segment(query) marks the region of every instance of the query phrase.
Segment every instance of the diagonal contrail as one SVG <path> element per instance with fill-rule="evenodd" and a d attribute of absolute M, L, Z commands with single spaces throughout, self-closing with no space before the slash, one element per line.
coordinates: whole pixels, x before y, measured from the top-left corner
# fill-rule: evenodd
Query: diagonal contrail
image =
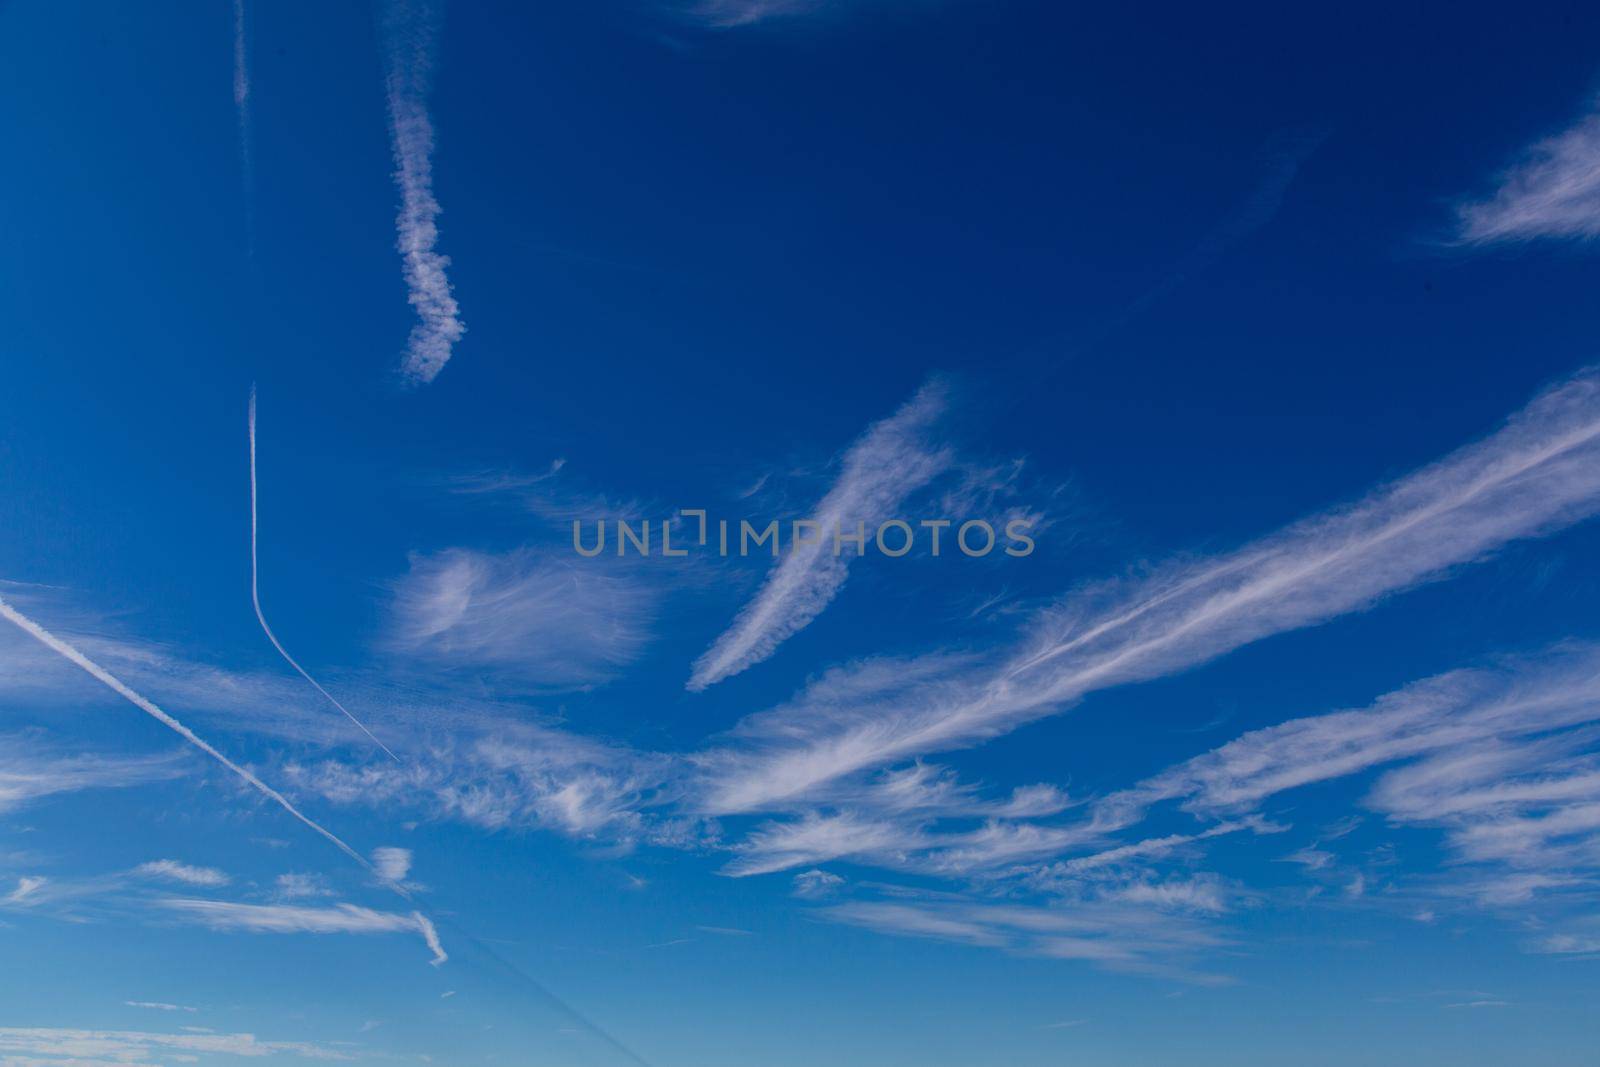
<path fill-rule="evenodd" d="M 371 861 L 297 808 L 288 799 L 227 757 L 151 701 L 142 696 L 76 648 L 42 627 L 0 598 L 0 615 L 53 651 L 80 668 L 213 759 L 308 828 L 326 840 L 407 902 L 414 899 L 405 886 L 381 878 Z M 540 982 L 492 950 L 479 939 L 452 923 L 452 928 L 514 977 L 519 979 L 571 1019 L 637 1064 L 648 1067 L 648 1062 L 553 993 Z M 430 961 L 436 967 L 448 960 L 433 920 L 417 910 L 410 916 L 435 957 Z"/>
<path fill-rule="evenodd" d="M 261 627 L 271 643 L 280 654 L 311 686 L 361 730 L 367 737 L 397 763 L 400 759 L 355 716 L 321 686 L 286 650 L 276 637 L 264 616 L 259 597 L 258 584 L 258 531 L 257 508 L 256 434 L 257 426 L 256 391 L 253 385 L 250 393 L 248 417 L 250 461 L 251 511 L 251 593 L 254 610 Z"/>
<path fill-rule="evenodd" d="M 76 665 L 218 762 L 303 824 L 327 840 L 375 876 L 376 872 L 368 860 L 337 836 L 301 812 L 283 796 L 247 770 L 239 766 L 162 709 L 136 692 L 73 646 L 52 634 L 0 598 L 0 615 L 53 651 Z"/>

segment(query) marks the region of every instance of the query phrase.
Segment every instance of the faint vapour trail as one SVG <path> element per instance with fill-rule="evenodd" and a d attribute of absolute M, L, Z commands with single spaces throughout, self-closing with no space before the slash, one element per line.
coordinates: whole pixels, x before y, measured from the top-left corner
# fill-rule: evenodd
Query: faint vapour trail
<path fill-rule="evenodd" d="M 256 390 L 252 387 L 249 401 L 248 418 L 250 463 L 251 511 L 251 595 L 255 614 L 266 636 L 279 653 L 317 692 L 342 713 L 395 762 L 400 762 L 399 758 L 355 716 L 321 686 L 286 650 L 276 637 L 264 616 L 260 601 L 258 585 L 257 448 L 257 413 Z"/>
<path fill-rule="evenodd" d="M 248 64 L 245 0 L 234 0 L 233 95 L 237 116 L 242 189 L 243 193 L 247 242 L 250 252 L 254 255 L 254 169 L 249 96 L 251 88 Z"/>

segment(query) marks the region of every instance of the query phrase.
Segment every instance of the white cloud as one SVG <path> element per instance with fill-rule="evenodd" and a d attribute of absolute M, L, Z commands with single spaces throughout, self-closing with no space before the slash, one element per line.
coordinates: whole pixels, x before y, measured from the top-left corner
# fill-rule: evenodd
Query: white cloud
<path fill-rule="evenodd" d="M 810 516 L 817 524 L 806 546 L 792 549 L 777 563 L 752 601 L 741 611 L 732 624 L 696 662 L 687 688 L 699 691 L 770 657 L 780 644 L 812 622 L 836 596 L 846 579 L 853 547 L 835 554 L 834 531 L 851 531 L 862 525 L 870 537 L 881 522 L 892 517 L 903 500 L 949 467 L 952 454 L 930 437 L 948 402 L 943 384 L 929 383 L 889 418 L 875 424 L 843 455 L 841 475 Z"/>
<path fill-rule="evenodd" d="M 374 849 L 373 860 L 379 878 L 384 881 L 394 883 L 403 883 L 411 870 L 412 854 L 409 849 L 387 846 Z"/>
<path fill-rule="evenodd" d="M 309 873 L 289 872 L 277 876 L 274 883 L 274 892 L 277 897 L 284 900 L 296 900 L 332 896 L 333 892 L 326 884 L 320 875 Z"/>
<path fill-rule="evenodd" d="M 1464 243 L 1481 244 L 1508 241 L 1526 241 L 1543 238 L 1589 240 L 1600 237 L 1600 114 L 1590 112 L 1566 130 L 1532 144 L 1515 163 L 1499 176 L 1498 186 L 1487 199 L 1464 203 L 1458 207 L 1459 237 Z"/>
<path fill-rule="evenodd" d="M 749 812 L 806 796 L 841 775 L 983 741 L 1063 709 L 1094 690 L 1170 675 L 1266 637 L 1323 622 L 1483 559 L 1515 540 L 1546 535 L 1592 515 L 1600 506 L 1600 374 L 1587 370 L 1539 395 L 1496 433 L 1373 492 L 1354 504 L 1325 512 L 1224 556 L 1161 568 L 1149 579 L 1068 598 L 1036 620 L 1030 640 L 999 661 L 963 669 L 939 656 L 930 671 L 906 670 L 904 682 L 859 691 L 848 703 L 836 694 L 819 715 L 813 694 L 745 721 L 728 745 L 700 755 L 702 806 L 710 813 Z"/>
<path fill-rule="evenodd" d="M 813 13 L 825 7 L 825 0 L 696 0 L 687 7 L 687 15 L 711 28 L 725 29 L 751 25 L 777 18 L 792 17 Z"/>
<path fill-rule="evenodd" d="M 837 875 L 818 869 L 813 869 L 794 875 L 792 895 L 805 899 L 816 899 L 830 896 L 837 892 L 845 883 L 845 879 Z"/>
<path fill-rule="evenodd" d="M 187 865 L 176 861 L 163 859 L 144 863 L 135 868 L 133 874 L 142 877 L 172 881 L 194 886 L 212 888 L 227 885 L 232 880 L 226 873 L 216 869 Z"/>
<path fill-rule="evenodd" d="M 1218 948 L 1223 941 L 1185 916 L 1109 901 L 1078 901 L 1067 907 L 1031 906 L 982 902 L 946 895 L 935 899 L 851 902 L 822 909 L 817 914 L 829 920 L 891 934 L 932 939 L 1055 959 L 1087 961 L 1109 969 L 1207 984 L 1222 984 L 1229 979 L 1193 969 L 1185 962 L 1202 951 Z"/>
<path fill-rule="evenodd" d="M 156 901 L 157 905 L 192 923 L 221 931 L 239 931 L 255 933 L 357 934 L 414 933 L 421 935 L 434 955 L 435 966 L 447 959 L 432 923 L 418 911 L 407 914 L 384 912 L 349 904 L 315 907 L 281 904 L 249 904 L 203 899 L 174 898 Z"/>
<path fill-rule="evenodd" d="M 436 251 L 440 206 L 433 192 L 434 131 L 427 107 L 439 18 L 437 6 L 429 0 L 384 0 L 381 22 L 386 64 L 386 92 L 396 183 L 401 200 L 397 221 L 397 242 L 410 301 L 419 319 L 411 331 L 400 373 L 411 385 L 431 382 L 451 358 L 453 346 L 466 332 L 446 271 L 450 259 Z"/>
<path fill-rule="evenodd" d="M 443 742 L 403 767 L 380 765 L 353 766 L 339 761 L 288 765 L 285 770 L 299 788 L 308 789 L 335 803 L 384 806 L 421 805 L 431 816 L 451 818 L 489 829 L 536 826 L 579 837 L 611 836 L 626 840 L 672 833 L 670 827 L 653 826 L 640 811 L 648 795 L 667 779 L 671 763 L 667 757 L 653 756 L 560 731 L 522 723 L 504 723 L 480 737 Z"/>
<path fill-rule="evenodd" d="M 24 876 L 19 878 L 16 885 L 11 892 L 0 898 L 0 906 L 26 906 L 34 902 L 40 889 L 47 885 L 49 880 L 42 876 Z"/>
<path fill-rule="evenodd" d="M 144 1009 L 168 1012 L 178 1012 L 195 1013 L 199 1010 L 195 1007 L 162 1002 L 144 1001 L 130 1001 L 124 1001 L 126 1006 Z"/>
<path fill-rule="evenodd" d="M 222 1034 L 187 1032 L 181 1034 L 37 1027 L 0 1027 L 0 1064 L 58 1064 L 62 1067 L 132 1067 L 167 1059 L 192 1060 L 197 1056 L 225 1055 L 252 1058 L 279 1057 L 319 1060 L 353 1060 L 351 1053 L 304 1042 L 264 1041 L 248 1033 Z M 22 1057 L 48 1057 L 43 1060 L 29 1060 Z"/>
<path fill-rule="evenodd" d="M 410 572 L 397 583 L 393 608 L 392 643 L 396 649 L 439 665 L 461 669 L 492 670 L 541 688 L 569 688 L 601 684 L 637 657 L 649 639 L 655 611 L 655 595 L 647 584 L 599 559 L 582 566 L 523 551 L 495 556 L 462 549 L 450 549 L 433 555 L 412 557 Z"/>
<path fill-rule="evenodd" d="M 40 742 L 12 735 L 0 735 L 0 813 L 7 812 L 40 798 L 98 788 L 124 788 L 171 779 L 181 775 L 181 754 L 168 753 L 144 757 L 60 756 L 47 751 Z"/>

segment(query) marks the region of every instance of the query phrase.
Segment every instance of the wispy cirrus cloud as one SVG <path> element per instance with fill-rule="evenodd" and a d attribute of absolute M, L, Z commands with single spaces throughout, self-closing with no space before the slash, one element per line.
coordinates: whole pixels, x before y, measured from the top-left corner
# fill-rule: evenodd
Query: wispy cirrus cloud
<path fill-rule="evenodd" d="M 49 883 L 49 879 L 42 876 L 23 876 L 18 878 L 13 888 L 3 896 L 0 896 L 0 906 L 19 907 L 29 906 L 38 898 L 40 890 Z"/>
<path fill-rule="evenodd" d="M 254 904 L 204 899 L 172 898 L 156 901 L 157 905 L 186 921 L 215 930 L 256 933 L 355 934 L 412 933 L 422 936 L 433 955 L 433 963 L 437 965 L 448 960 L 432 923 L 419 912 L 403 913 L 381 911 L 344 903 L 323 907 L 282 904 Z"/>
<path fill-rule="evenodd" d="M 661 800 L 677 773 L 674 759 L 528 723 L 501 723 L 481 736 L 444 741 L 430 748 L 429 756 L 400 767 L 377 765 L 354 766 L 338 760 L 288 764 L 284 770 L 295 785 L 337 804 L 381 805 L 420 811 L 429 817 L 454 819 L 487 829 L 536 827 L 580 838 L 607 838 L 622 841 L 653 840 L 665 844 L 686 843 L 696 837 L 691 821 L 660 814 L 647 815 L 643 809 Z"/>
<path fill-rule="evenodd" d="M 794 703 L 747 719 L 726 744 L 696 757 L 702 769 L 701 804 L 708 813 L 750 812 L 801 799 L 842 776 L 925 754 L 974 744 L 1063 709 L 1094 690 L 1171 675 L 1268 636 L 1328 621 L 1487 557 L 1515 540 L 1544 536 L 1600 511 L 1600 375 L 1591 368 L 1543 392 L 1492 435 L 1375 491 L 1351 505 L 1324 512 L 1226 555 L 1159 568 L 1152 577 L 1067 598 L 1035 619 L 1029 639 L 1005 655 L 972 667 L 938 656 L 933 670 L 906 670 L 903 683 L 868 678 L 855 694 L 835 676 L 822 715 L 816 697 L 804 691 Z"/>
<path fill-rule="evenodd" d="M 373 850 L 373 860 L 379 878 L 385 882 L 403 883 L 409 874 L 412 866 L 412 852 L 408 849 L 390 846 L 386 846 Z"/>
<path fill-rule="evenodd" d="M 1023 905 L 971 899 L 958 896 L 903 893 L 904 899 L 852 901 L 818 910 L 820 918 L 896 935 L 931 939 L 1054 959 L 1086 961 L 1110 969 L 1209 985 L 1228 984 L 1230 978 L 1194 968 L 1189 961 L 1201 953 L 1221 947 L 1225 942 L 1215 932 L 1178 911 L 1108 900 L 1076 901 L 1071 906 Z"/>
<path fill-rule="evenodd" d="M 541 689 L 577 688 L 601 684 L 638 656 L 651 637 L 657 598 L 654 588 L 631 572 L 598 559 L 585 566 L 524 550 L 495 555 L 464 549 L 448 549 L 434 554 L 412 556 L 410 571 L 395 583 L 390 642 L 394 649 L 443 667 L 494 672 Z"/>
<path fill-rule="evenodd" d="M 386 94 L 396 182 L 401 201 L 397 221 L 398 245 L 410 302 L 420 320 L 412 327 L 400 375 L 410 385 L 431 383 L 449 361 L 454 347 L 466 331 L 446 272 L 450 259 L 436 250 L 440 207 L 433 190 L 434 129 L 427 106 L 441 14 L 433 0 L 383 0 L 380 22 L 386 72 Z"/>
<path fill-rule="evenodd" d="M 1591 894 L 1600 884 L 1600 710 L 1593 698 L 1600 684 L 1600 649 L 1574 645 L 1493 668 L 1453 671 L 1382 696 L 1369 707 L 1299 718 L 1251 732 L 1096 802 L 1084 830 L 1106 836 L 1139 824 L 1159 805 L 1170 804 L 1202 821 L 1222 820 L 1201 831 L 1152 839 L 1144 844 L 1178 845 L 1211 837 L 1254 818 L 1266 801 L 1291 791 L 1381 770 L 1360 803 L 1395 824 L 1438 829 L 1453 863 L 1448 874 L 1422 884 L 1419 891 L 1493 907 L 1523 906 L 1541 896 Z M 1075 884 L 1100 860 L 1124 861 L 1145 848 L 1139 844 L 1114 847 L 1095 856 L 1060 860 L 1025 875 L 1030 886 L 1047 890 Z M 1306 848 L 1284 857 L 1313 871 L 1332 870 L 1338 857 L 1324 849 Z M 1359 896 L 1365 882 L 1358 871 L 1348 895 Z"/>
<path fill-rule="evenodd" d="M 161 708 L 134 690 L 71 644 L 47 630 L 0 597 L 0 615 L 52 652 L 71 663 L 208 756 L 304 826 L 323 838 L 365 869 L 372 871 L 367 859 L 337 836 L 301 812 L 296 806 L 250 771 L 236 763 Z"/>
<path fill-rule="evenodd" d="M 1592 109 L 1568 129 L 1533 143 L 1498 178 L 1497 188 L 1487 198 L 1460 203 L 1457 208 L 1458 240 L 1466 244 L 1481 245 L 1502 242 L 1524 242 L 1539 239 L 1591 240 L 1600 237 L 1600 112 Z"/>
<path fill-rule="evenodd" d="M 176 778 L 183 774 L 181 753 L 169 753 L 153 756 L 118 757 L 97 755 L 63 755 L 52 752 L 39 740 L 17 735 L 0 735 L 0 813 L 8 812 L 36 799 L 90 789 L 131 787 Z"/>
<path fill-rule="evenodd" d="M 948 387 L 937 381 L 925 385 L 894 414 L 872 426 L 843 456 L 839 478 L 813 511 L 815 541 L 793 549 L 775 566 L 753 600 L 739 614 L 730 628 L 696 661 L 687 688 L 700 691 L 771 656 L 779 645 L 815 619 L 835 597 L 847 578 L 851 552 L 836 552 L 833 537 L 838 528 L 848 533 L 864 527 L 869 536 L 911 494 L 950 467 L 953 453 L 934 439 L 933 433 L 948 404 Z"/>
<path fill-rule="evenodd" d="M 751 25 L 774 19 L 800 16 L 817 12 L 827 6 L 827 0 L 693 0 L 683 8 L 685 16 L 711 28 L 725 29 Z"/>
<path fill-rule="evenodd" d="M 137 877 L 169 881 L 197 887 L 214 888 L 228 885 L 232 878 L 223 871 L 212 868 L 193 866 L 172 860 L 164 859 L 144 863 L 133 869 L 132 873 Z"/>
<path fill-rule="evenodd" d="M 130 1001 L 124 1001 L 126 1006 L 150 1010 L 169 1012 L 176 1012 L 197 1013 L 198 1009 L 192 1006 L 182 1005 L 164 1002 L 146 1001 Z"/>
<path fill-rule="evenodd" d="M 349 1060 L 355 1058 L 351 1052 L 305 1042 L 261 1040 L 249 1033 L 219 1034 L 189 1032 L 173 1034 L 151 1032 L 34 1027 L 0 1027 L 0 1062 L 35 1067 L 134 1067 L 159 1061 L 221 1055 L 251 1058 L 274 1057 L 316 1060 Z"/>

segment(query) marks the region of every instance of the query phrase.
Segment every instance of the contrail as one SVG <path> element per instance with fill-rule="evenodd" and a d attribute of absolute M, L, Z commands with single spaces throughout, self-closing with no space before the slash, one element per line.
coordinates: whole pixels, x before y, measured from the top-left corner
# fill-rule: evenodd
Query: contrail
<path fill-rule="evenodd" d="M 403 885 L 382 879 L 374 865 L 346 842 L 297 809 L 290 801 L 244 768 L 240 767 L 165 711 L 135 691 L 70 644 L 49 632 L 0 598 L 0 615 L 53 651 L 74 664 L 196 747 L 315 833 L 327 840 L 374 878 L 408 902 L 414 897 Z M 449 926 L 502 968 L 528 986 L 571 1019 L 641 1067 L 650 1067 L 647 1061 L 554 994 L 548 988 L 453 922 Z M 414 911 L 411 917 L 435 957 L 430 962 L 437 967 L 448 960 L 433 920 L 420 911 Z"/>
<path fill-rule="evenodd" d="M 252 257 L 254 253 L 254 227 L 253 210 L 254 184 L 250 105 L 249 100 L 251 88 L 249 75 L 245 0 L 234 0 L 233 97 L 237 114 L 242 187 L 244 202 L 247 244 Z"/>
<path fill-rule="evenodd" d="M 256 391 L 252 385 L 249 402 L 248 417 L 250 457 L 251 515 L 251 592 L 254 611 L 264 632 L 281 656 L 313 687 L 330 703 L 342 713 L 395 762 L 400 762 L 399 758 L 385 745 L 355 716 L 321 686 L 286 650 L 275 636 L 264 616 L 260 603 L 258 587 L 258 546 L 256 443 L 257 416 L 256 411 Z"/>
<path fill-rule="evenodd" d="M 324 838 L 376 877 L 376 872 L 367 859 L 337 836 L 301 812 L 283 796 L 247 770 L 239 766 L 155 704 L 136 692 L 73 646 L 52 634 L 18 611 L 0 596 L 0 615 L 53 651 L 78 666 L 96 679 L 201 750 L 276 804 L 304 825 Z"/>
<path fill-rule="evenodd" d="M 440 12 L 431 0 L 385 0 L 380 19 L 386 71 L 386 96 L 396 181 L 401 203 L 396 221 L 397 238 L 409 300 L 419 318 L 410 333 L 401 372 L 408 385 L 431 383 L 451 358 L 453 347 L 466 332 L 446 271 L 451 259 L 436 250 L 440 206 L 433 190 L 432 161 L 434 132 L 427 105 Z"/>

